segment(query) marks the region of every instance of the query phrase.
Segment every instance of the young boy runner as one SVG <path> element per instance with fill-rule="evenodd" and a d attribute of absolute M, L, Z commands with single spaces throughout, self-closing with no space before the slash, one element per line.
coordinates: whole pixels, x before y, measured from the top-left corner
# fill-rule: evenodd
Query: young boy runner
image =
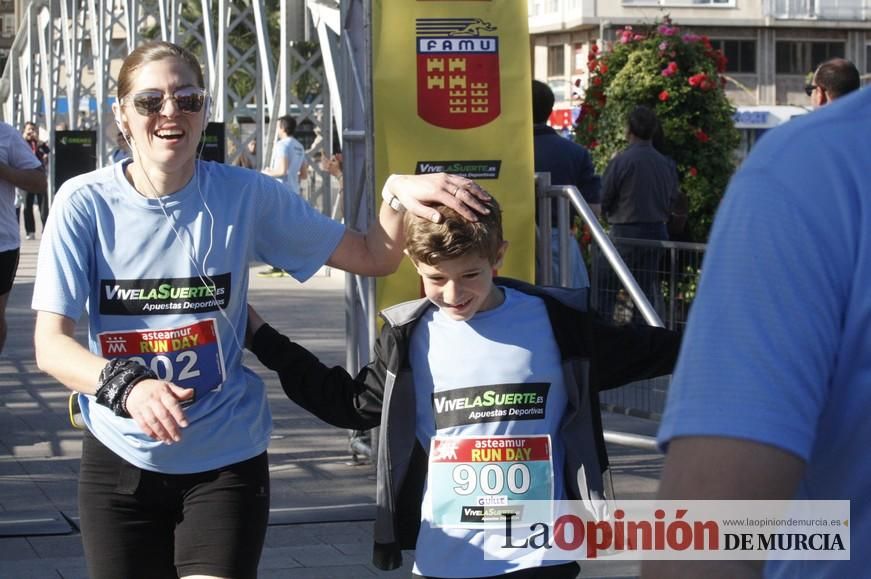
<path fill-rule="evenodd" d="M 612 494 L 597 392 L 670 372 L 678 355 L 679 335 L 654 327 L 607 326 L 586 309 L 585 291 L 537 287 L 515 280 L 494 277 L 509 244 L 503 240 L 500 211 L 494 199 L 489 205 L 490 213 L 471 223 L 445 206 L 437 208 L 445 218 L 439 225 L 406 215 L 406 251 L 421 277 L 426 298 L 393 306 L 381 313 L 385 324 L 375 347 L 375 360 L 353 378 L 341 367 L 326 368 L 313 354 L 271 328 L 249 307 L 249 346 L 267 368 L 277 371 L 287 396 L 326 422 L 340 427 L 360 429 L 381 425 L 377 464 L 377 515 L 374 531 L 374 565 L 386 570 L 401 566 L 401 549 L 416 549 L 414 574 L 423 577 L 491 577 L 510 573 L 511 578 L 575 578 L 580 568 L 573 562 L 543 560 L 543 548 L 510 560 L 489 560 L 484 556 L 502 543 L 485 534 L 483 521 L 464 515 L 463 505 L 485 505 L 494 494 L 504 503 L 519 499 L 603 499 Z M 525 452 L 495 450 L 525 446 Z M 487 476 L 479 469 L 486 460 Z"/>

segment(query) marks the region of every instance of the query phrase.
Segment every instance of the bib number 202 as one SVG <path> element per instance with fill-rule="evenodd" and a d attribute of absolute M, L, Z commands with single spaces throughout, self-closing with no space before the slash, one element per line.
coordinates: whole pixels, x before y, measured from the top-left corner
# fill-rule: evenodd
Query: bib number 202
<path fill-rule="evenodd" d="M 169 382 L 176 381 L 181 381 L 196 378 L 200 376 L 200 371 L 196 369 L 197 360 L 197 356 L 196 352 L 187 350 L 176 354 L 174 361 L 168 356 L 160 354 L 153 356 L 149 362 L 142 357 L 138 356 L 129 357 L 129 360 L 137 362 L 150 369 L 157 375 L 159 379 Z M 176 376 L 175 367 L 181 367 Z"/>

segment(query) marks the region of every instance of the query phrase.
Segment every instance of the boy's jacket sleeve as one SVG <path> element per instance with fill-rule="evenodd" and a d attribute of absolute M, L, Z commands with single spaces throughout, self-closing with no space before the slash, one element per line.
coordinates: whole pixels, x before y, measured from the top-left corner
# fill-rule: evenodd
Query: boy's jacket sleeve
<path fill-rule="evenodd" d="M 679 351 L 682 336 L 679 332 L 651 326 L 638 326 L 634 325 L 612 326 L 598 319 L 592 323 L 592 340 L 593 354 L 591 364 L 591 381 L 596 390 L 605 390 L 621 386 L 636 381 L 669 374 L 673 371 Z"/>
<path fill-rule="evenodd" d="M 251 350 L 267 368 L 277 372 L 284 392 L 292 401 L 322 420 L 337 427 L 362 430 L 372 428 L 380 423 L 383 394 L 383 373 L 379 375 L 368 365 L 354 378 L 341 366 L 328 367 L 309 351 L 286 337 L 265 323 L 253 337 Z"/>

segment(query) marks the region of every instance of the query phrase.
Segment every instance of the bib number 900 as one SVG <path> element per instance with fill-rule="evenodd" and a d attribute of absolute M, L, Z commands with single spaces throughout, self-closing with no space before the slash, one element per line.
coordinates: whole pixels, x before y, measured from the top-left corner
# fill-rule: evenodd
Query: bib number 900
<path fill-rule="evenodd" d="M 525 494 L 531 486 L 531 474 L 527 465 L 519 463 L 511 465 L 505 472 L 499 465 L 493 464 L 484 465 L 478 474 L 473 466 L 466 464 L 462 464 L 455 467 L 452 474 L 453 480 L 458 486 L 452 488 L 457 495 L 471 495 L 479 489 L 486 495 L 504 494 L 506 484 L 509 491 L 516 495 Z"/>

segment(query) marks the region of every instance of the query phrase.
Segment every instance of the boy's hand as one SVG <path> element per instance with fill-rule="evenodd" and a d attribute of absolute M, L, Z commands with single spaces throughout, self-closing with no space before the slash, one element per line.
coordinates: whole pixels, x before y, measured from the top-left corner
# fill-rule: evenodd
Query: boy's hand
<path fill-rule="evenodd" d="M 248 303 L 248 320 L 246 328 L 245 345 L 248 349 L 251 349 L 253 345 L 253 337 L 265 322 L 262 318 L 252 306 Z"/>
<path fill-rule="evenodd" d="M 470 221 L 477 221 L 477 214 L 487 214 L 490 210 L 480 201 L 487 201 L 491 198 L 489 194 L 472 180 L 456 175 L 441 173 L 418 175 L 390 175 L 384 186 L 389 193 L 398 198 L 401 204 L 411 213 L 419 217 L 438 223 L 442 218 L 441 214 L 430 206 L 438 204 L 450 207 Z"/>

